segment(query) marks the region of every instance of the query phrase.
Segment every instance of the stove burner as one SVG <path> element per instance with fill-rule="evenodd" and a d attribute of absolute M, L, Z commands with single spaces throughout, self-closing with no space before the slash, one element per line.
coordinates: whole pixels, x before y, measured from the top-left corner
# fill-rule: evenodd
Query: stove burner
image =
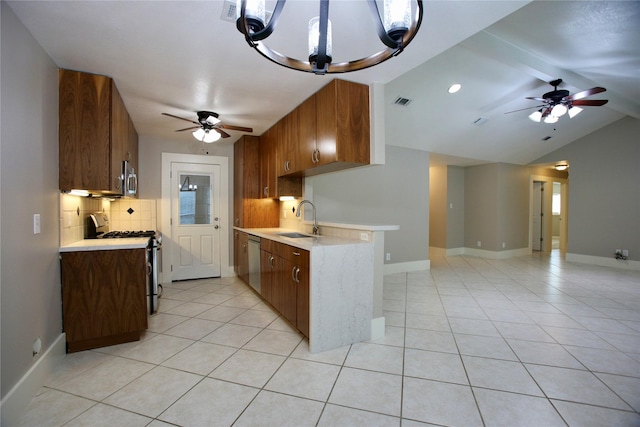
<path fill-rule="evenodd" d="M 155 231 L 149 230 L 143 231 L 142 229 L 137 231 L 111 231 L 104 234 L 99 237 L 104 238 L 128 238 L 147 237 L 151 237 L 155 236 Z"/>

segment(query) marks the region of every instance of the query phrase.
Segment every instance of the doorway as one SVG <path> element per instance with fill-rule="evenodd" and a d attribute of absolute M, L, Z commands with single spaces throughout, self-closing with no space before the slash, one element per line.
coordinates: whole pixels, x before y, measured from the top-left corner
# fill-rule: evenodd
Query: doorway
<path fill-rule="evenodd" d="M 161 214 L 163 254 L 162 261 L 162 282 L 203 278 L 227 276 L 229 265 L 229 216 L 228 159 L 223 157 L 162 153 L 162 191 Z"/>
<path fill-rule="evenodd" d="M 559 252 L 564 254 L 568 246 L 568 179 L 541 176 L 530 176 L 530 220 L 529 224 L 530 246 L 531 251 L 538 251 L 549 254 L 554 250 L 554 235 L 557 239 Z M 559 212 L 558 216 L 553 214 Z"/>

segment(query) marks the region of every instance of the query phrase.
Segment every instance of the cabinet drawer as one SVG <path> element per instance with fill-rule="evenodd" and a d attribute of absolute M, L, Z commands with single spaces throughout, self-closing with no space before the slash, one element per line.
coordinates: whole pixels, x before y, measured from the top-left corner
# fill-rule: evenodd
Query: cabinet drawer
<path fill-rule="evenodd" d="M 282 244 L 281 246 L 279 255 L 286 260 L 291 262 L 299 266 L 304 267 L 309 267 L 309 251 L 305 250 L 295 247 L 287 245 Z"/>

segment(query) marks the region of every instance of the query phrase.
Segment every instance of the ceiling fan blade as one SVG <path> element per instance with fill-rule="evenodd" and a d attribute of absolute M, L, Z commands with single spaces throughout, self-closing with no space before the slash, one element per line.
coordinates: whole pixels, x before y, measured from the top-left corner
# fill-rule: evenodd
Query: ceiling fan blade
<path fill-rule="evenodd" d="M 231 135 L 227 133 L 221 129 L 219 128 L 214 129 L 224 138 L 227 138 L 231 136 Z"/>
<path fill-rule="evenodd" d="M 252 128 L 236 126 L 224 124 L 221 123 L 216 126 L 219 129 L 224 129 L 233 130 L 251 133 L 254 132 Z"/>
<path fill-rule="evenodd" d="M 571 102 L 572 105 L 577 106 L 600 106 L 604 105 L 609 102 L 607 101 L 609 100 L 575 100 Z"/>
<path fill-rule="evenodd" d="M 565 100 L 574 100 L 572 101 L 578 100 L 599 93 L 606 91 L 606 89 L 602 87 L 595 87 L 590 89 L 570 95 L 565 98 Z"/>
<path fill-rule="evenodd" d="M 531 109 L 538 109 L 546 106 L 546 103 L 545 105 L 541 105 L 529 107 L 521 109 L 511 111 L 507 112 L 503 113 L 505 114 L 508 114 L 516 112 L 518 112 Z"/>
<path fill-rule="evenodd" d="M 175 132 L 179 132 L 191 130 L 196 129 L 202 127 L 200 126 L 191 126 L 191 127 L 180 129 L 175 131 Z"/>
<path fill-rule="evenodd" d="M 547 102 L 547 100 L 543 98 L 537 97 L 526 97 L 525 99 L 535 100 L 538 101 L 543 102 Z"/>
<path fill-rule="evenodd" d="M 160 114 L 164 115 L 178 119 L 191 122 L 192 123 L 197 124 L 199 125 L 200 123 L 196 121 L 188 119 L 171 114 L 167 113 L 162 113 Z"/>

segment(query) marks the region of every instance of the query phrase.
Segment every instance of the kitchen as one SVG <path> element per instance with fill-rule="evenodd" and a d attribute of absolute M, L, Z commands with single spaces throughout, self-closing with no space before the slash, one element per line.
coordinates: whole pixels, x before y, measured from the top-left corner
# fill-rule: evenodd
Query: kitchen
<path fill-rule="evenodd" d="M 3 149 L 2 153 L 3 193 L 3 249 L 3 324 L 13 323 L 14 327 L 3 331 L 3 353 L 3 396 L 13 387 L 33 363 L 30 353 L 34 337 L 41 336 L 46 348 L 54 342 L 60 331 L 60 306 L 58 268 L 59 231 L 61 223 L 58 213 L 59 198 L 57 165 L 51 159 L 57 159 L 57 134 L 50 131 L 57 128 L 57 66 L 47 59 L 43 51 L 11 14 L 3 3 L 3 33 L 15 34 L 12 44 L 7 45 L 3 36 L 3 52 L 16 59 L 13 64 L 3 61 Z M 353 211 L 343 212 L 345 219 L 351 221 L 355 215 L 366 222 L 378 222 L 368 207 L 368 201 L 382 197 L 380 207 L 392 211 L 389 206 L 411 206 L 415 212 L 428 212 L 428 197 L 417 197 L 428 186 L 428 152 L 390 147 L 387 152 L 386 166 L 377 169 L 369 168 L 360 174 L 339 171 L 338 176 L 353 179 L 352 190 L 341 196 L 339 202 L 352 199 L 358 208 Z M 187 141 L 177 149 L 173 140 L 162 138 L 141 138 L 139 171 L 142 200 L 160 200 L 162 192 L 160 182 L 153 172 L 162 161 L 162 152 L 201 153 L 201 144 Z M 399 244 L 392 246 L 392 260 L 414 262 L 428 259 L 428 231 L 424 226 L 424 214 L 419 226 L 415 223 L 417 215 L 407 216 L 396 234 L 406 231 Z M 324 184 L 323 180 L 311 178 L 316 184 L 313 189 L 320 218 L 335 221 L 330 212 L 321 212 L 332 198 L 328 192 L 319 193 L 318 188 Z M 232 147 L 219 145 L 211 149 L 210 155 L 232 158 Z M 32 217 L 33 213 L 42 213 L 41 234 L 32 235 Z M 610 131 L 616 134 L 616 141 L 623 140 L 633 126 L 621 126 Z M 406 250 L 412 255 L 403 254 L 402 240 L 412 242 Z M 26 138 L 23 129 L 28 129 L 39 138 Z M 23 186 L 28 186 L 31 197 L 24 197 Z M 622 181 L 606 180 L 613 186 L 618 186 Z M 625 150 L 607 152 L 609 157 Z M 88 207 L 85 212 L 95 211 L 95 207 Z M 32 55 L 20 55 L 27 50 Z M 5 102 L 11 99 L 10 109 Z M 25 348 L 29 355 L 23 358 Z M 233 215 L 229 206 L 228 216 Z"/>

